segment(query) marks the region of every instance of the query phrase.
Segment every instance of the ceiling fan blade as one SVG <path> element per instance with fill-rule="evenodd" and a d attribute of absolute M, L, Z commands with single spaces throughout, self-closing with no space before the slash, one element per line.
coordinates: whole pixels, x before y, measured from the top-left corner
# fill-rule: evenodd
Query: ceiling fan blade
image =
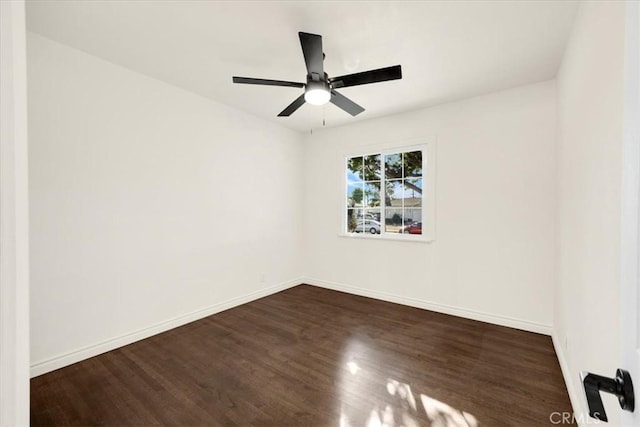
<path fill-rule="evenodd" d="M 295 100 L 280 113 L 279 112 L 278 117 L 287 117 L 289 116 L 298 109 L 305 103 L 304 94 L 303 94 Z"/>
<path fill-rule="evenodd" d="M 330 80 L 332 87 L 337 88 L 354 86 L 358 85 L 374 83 L 398 79 L 402 79 L 402 72 L 400 64 L 399 65 L 389 67 L 357 73 L 331 78 Z"/>
<path fill-rule="evenodd" d="M 331 97 L 330 102 L 347 112 L 353 116 L 355 116 L 364 111 L 365 109 L 348 98 L 340 94 L 334 90 L 331 90 Z"/>
<path fill-rule="evenodd" d="M 313 80 L 323 80 L 324 78 L 323 62 L 324 56 L 322 46 L 322 36 L 303 32 L 299 32 L 299 36 L 302 49 L 308 73 L 311 75 Z"/>
<path fill-rule="evenodd" d="M 279 86 L 292 87 L 296 87 L 300 88 L 305 87 L 303 83 L 276 80 L 239 77 L 233 76 L 233 82 L 236 83 L 247 84 L 262 85 Z"/>

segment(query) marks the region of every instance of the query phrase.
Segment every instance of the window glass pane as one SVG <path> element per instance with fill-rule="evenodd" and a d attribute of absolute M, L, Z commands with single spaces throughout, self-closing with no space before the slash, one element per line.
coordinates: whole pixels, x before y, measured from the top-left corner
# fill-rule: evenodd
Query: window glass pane
<path fill-rule="evenodd" d="M 403 228 L 403 233 L 408 234 L 422 234 L 422 223 L 421 221 L 422 209 L 418 208 L 404 208 L 404 219 L 405 225 Z"/>
<path fill-rule="evenodd" d="M 385 232 L 390 233 L 395 233 L 400 232 L 403 224 L 403 198 L 404 188 L 402 180 L 389 180 L 385 182 Z"/>
<path fill-rule="evenodd" d="M 376 181 L 381 179 L 381 154 L 366 156 L 364 159 L 364 175 L 366 181 Z"/>
<path fill-rule="evenodd" d="M 386 180 L 385 183 L 385 206 L 390 207 L 396 207 L 403 208 L 403 199 L 405 190 L 402 180 Z"/>
<path fill-rule="evenodd" d="M 364 189 L 364 201 L 363 205 L 366 207 L 376 207 L 380 206 L 380 182 L 366 182 Z"/>
<path fill-rule="evenodd" d="M 385 232 L 390 233 L 394 233 L 401 232 L 403 220 L 403 208 L 395 208 L 387 207 L 385 210 Z"/>
<path fill-rule="evenodd" d="M 350 208 L 359 208 L 363 206 L 364 190 L 364 182 L 348 182 L 347 187 L 347 206 Z"/>
<path fill-rule="evenodd" d="M 358 219 L 357 226 L 357 232 L 363 232 L 368 234 L 377 235 L 381 233 L 381 225 L 379 221 L 374 220 L 367 217 L 368 216 L 364 214 L 362 218 Z"/>
<path fill-rule="evenodd" d="M 396 154 L 385 155 L 385 176 L 387 179 L 402 178 L 402 155 L 400 153 Z"/>
<path fill-rule="evenodd" d="M 410 177 L 422 177 L 422 151 L 415 151 L 403 153 L 403 157 L 404 175 L 405 178 Z"/>
<path fill-rule="evenodd" d="M 364 181 L 363 162 L 363 157 L 354 157 L 348 159 L 347 164 L 347 175 L 348 181 Z"/>
<path fill-rule="evenodd" d="M 347 232 L 354 232 L 356 228 L 357 223 L 356 218 L 356 213 L 354 209 L 347 209 L 347 218 L 346 222 L 347 226 Z"/>
<path fill-rule="evenodd" d="M 381 223 L 381 210 L 377 208 L 375 209 L 365 209 L 363 216 L 366 219 L 372 220 Z"/>
<path fill-rule="evenodd" d="M 380 209 L 365 209 L 364 213 L 361 218 L 365 220 L 364 226 L 365 232 L 370 234 L 377 235 L 381 234 L 382 224 L 380 220 L 381 216 L 381 212 Z"/>
<path fill-rule="evenodd" d="M 422 208 L 422 179 L 413 179 L 409 179 L 403 180 L 403 206 L 406 208 Z"/>

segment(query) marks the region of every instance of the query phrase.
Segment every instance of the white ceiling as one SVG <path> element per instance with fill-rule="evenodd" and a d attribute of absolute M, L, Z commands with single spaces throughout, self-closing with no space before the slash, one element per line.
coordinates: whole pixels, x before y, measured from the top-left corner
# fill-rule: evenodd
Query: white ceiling
<path fill-rule="evenodd" d="M 27 25 L 29 30 L 123 66 L 299 131 L 321 127 L 324 115 L 327 126 L 334 126 L 434 105 L 520 85 L 551 79 L 556 75 L 577 8 L 575 1 L 512 1 L 348 2 L 326 1 L 287 2 L 229 1 L 115 1 L 28 1 L 27 6 Z M 322 35 L 325 55 L 325 71 L 331 76 L 402 64 L 403 80 L 340 89 L 341 93 L 363 106 L 367 111 L 354 118 L 331 104 L 321 107 L 305 105 L 289 118 L 277 118 L 277 114 L 302 93 L 303 89 L 232 84 L 232 75 L 305 82 L 306 71 L 298 37 L 298 30 Z"/>

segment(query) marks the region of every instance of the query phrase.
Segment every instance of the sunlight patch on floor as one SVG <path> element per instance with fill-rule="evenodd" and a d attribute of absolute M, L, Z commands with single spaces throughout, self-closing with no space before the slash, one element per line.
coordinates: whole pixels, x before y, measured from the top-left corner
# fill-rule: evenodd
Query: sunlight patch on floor
<path fill-rule="evenodd" d="M 416 401 L 409 385 L 405 383 L 401 383 L 395 380 L 389 379 L 387 383 L 387 390 L 389 394 L 393 396 L 397 394 L 400 399 L 407 402 L 411 409 L 415 411 L 417 410 Z"/>
<path fill-rule="evenodd" d="M 445 403 L 424 394 L 419 394 L 420 398 L 419 403 L 416 399 L 410 385 L 393 379 L 388 378 L 386 386 L 389 398 L 384 408 L 376 404 L 370 412 L 365 427 L 418 427 L 425 418 L 430 421 L 430 427 L 479 427 L 476 417 L 467 412 L 459 410 Z M 349 420 L 343 404 L 340 419 L 340 427 L 356 427 Z M 351 374 L 355 375 L 361 368 L 354 362 L 349 362 L 347 366 Z"/>
<path fill-rule="evenodd" d="M 355 361 L 351 361 L 347 363 L 347 368 L 349 369 L 350 373 L 354 375 L 357 374 L 360 369 L 360 368 L 356 362 Z"/>
<path fill-rule="evenodd" d="M 422 394 L 421 395 L 421 400 L 432 427 L 478 427 L 477 419 L 471 414 L 454 408 L 442 402 Z"/>
<path fill-rule="evenodd" d="M 418 427 L 427 423 L 432 427 L 479 427 L 479 422 L 475 416 L 422 393 L 419 386 L 416 391 L 408 384 L 386 376 L 371 361 L 372 348 L 358 339 L 351 339 L 346 344 L 343 359 L 343 373 L 340 380 L 340 387 L 342 391 L 339 402 L 340 406 L 340 427 Z"/>

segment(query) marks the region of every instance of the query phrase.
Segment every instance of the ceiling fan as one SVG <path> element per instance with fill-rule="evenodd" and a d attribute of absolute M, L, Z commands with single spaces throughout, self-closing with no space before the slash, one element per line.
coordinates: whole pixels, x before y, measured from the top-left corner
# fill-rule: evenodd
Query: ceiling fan
<path fill-rule="evenodd" d="M 323 105 L 330 102 L 353 116 L 363 112 L 364 108 L 339 93 L 334 89 L 380 82 L 391 80 L 402 79 L 402 73 L 400 65 L 330 78 L 323 68 L 324 53 L 322 47 L 322 36 L 303 32 L 298 32 L 307 70 L 306 84 L 304 83 L 276 80 L 241 77 L 233 76 L 233 83 L 306 88 L 305 92 L 277 115 L 281 117 L 288 117 L 306 102 L 313 105 Z"/>

